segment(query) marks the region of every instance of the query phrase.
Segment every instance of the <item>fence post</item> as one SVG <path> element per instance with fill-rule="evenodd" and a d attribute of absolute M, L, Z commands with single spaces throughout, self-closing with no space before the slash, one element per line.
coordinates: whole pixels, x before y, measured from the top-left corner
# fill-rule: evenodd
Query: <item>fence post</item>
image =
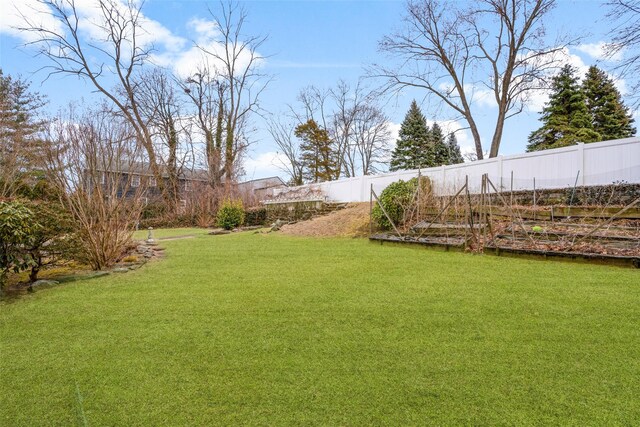
<path fill-rule="evenodd" d="M 504 188 L 503 183 L 503 156 L 501 155 L 499 156 L 498 157 L 498 168 L 500 183 L 500 187 L 499 185 L 500 191 L 503 191 Z"/>
<path fill-rule="evenodd" d="M 585 185 L 585 171 L 584 167 L 585 163 L 585 159 L 584 148 L 585 144 L 581 142 L 577 144 L 578 170 L 582 172 L 581 173 L 580 185 L 583 186 Z"/>

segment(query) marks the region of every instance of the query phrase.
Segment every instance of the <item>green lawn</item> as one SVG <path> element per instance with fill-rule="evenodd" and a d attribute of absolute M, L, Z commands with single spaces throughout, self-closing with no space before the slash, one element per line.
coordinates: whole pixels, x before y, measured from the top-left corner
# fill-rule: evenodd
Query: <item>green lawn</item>
<path fill-rule="evenodd" d="M 160 239 L 176 237 L 182 236 L 197 235 L 203 235 L 207 234 L 210 230 L 199 228 L 173 228 L 171 229 L 158 229 L 152 231 L 152 235 L 154 239 Z M 139 240 L 146 240 L 148 236 L 148 229 L 142 229 L 134 233 L 133 238 Z"/>
<path fill-rule="evenodd" d="M 0 306 L 0 425 L 183 426 L 240 425 L 529 425 L 536 424 L 609 425 L 640 425 L 640 272 L 629 269 L 481 256 L 375 244 L 359 239 L 312 239 L 244 233 L 163 242 L 167 258 L 129 273 L 57 286 Z"/>

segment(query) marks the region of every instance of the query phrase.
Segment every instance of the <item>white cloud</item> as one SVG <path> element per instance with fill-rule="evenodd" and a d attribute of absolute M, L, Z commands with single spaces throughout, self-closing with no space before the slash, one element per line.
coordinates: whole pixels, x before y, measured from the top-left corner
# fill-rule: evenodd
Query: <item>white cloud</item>
<path fill-rule="evenodd" d="M 470 98 L 475 105 L 482 107 L 495 107 L 497 106 L 494 93 L 486 87 L 482 87 L 475 85 L 476 86 L 465 87 L 465 91 L 470 94 Z"/>
<path fill-rule="evenodd" d="M 256 154 L 255 154 L 244 161 L 245 178 L 249 180 L 273 176 L 282 176 L 286 175 L 283 171 L 283 166 L 286 162 L 286 156 L 281 153 L 272 151 Z"/>
<path fill-rule="evenodd" d="M 27 43 L 36 40 L 40 37 L 34 32 L 17 30 L 20 27 L 30 26 L 27 22 L 37 27 L 41 27 L 61 33 L 63 29 L 62 25 L 52 16 L 53 10 L 36 0 L 0 0 L 3 12 L 4 11 L 0 28 L 0 33 L 5 33 L 21 39 Z M 187 40 L 174 34 L 168 29 L 158 22 L 140 14 L 138 18 L 141 30 L 135 34 L 138 46 L 147 47 L 153 45 L 157 47 L 162 46 L 167 50 L 174 51 L 184 48 Z M 80 32 L 89 37 L 92 43 L 102 43 L 106 37 L 106 33 L 103 27 L 105 22 L 102 11 L 97 0 L 75 0 L 74 4 L 79 18 L 79 26 Z M 123 0 L 114 0 L 115 9 L 126 17 L 128 10 L 127 2 Z"/>
<path fill-rule="evenodd" d="M 390 135 L 390 140 L 395 146 L 395 142 L 399 137 L 399 133 L 401 125 L 402 124 L 392 122 L 388 122 L 388 124 Z"/>
<path fill-rule="evenodd" d="M 60 32 L 62 28 L 52 15 L 49 8 L 36 0 L 0 0 L 0 10 L 3 10 L 0 14 L 0 34 L 6 34 L 20 39 L 24 42 L 31 42 L 37 40 L 38 36 L 31 32 L 18 29 L 25 26 L 25 16 L 34 25 L 54 31 Z"/>
<path fill-rule="evenodd" d="M 603 61 L 612 61 L 616 62 L 622 60 L 624 53 L 624 49 L 618 51 L 613 55 L 611 57 L 607 56 L 607 47 L 608 43 L 604 41 L 600 41 L 596 43 L 589 43 L 578 45 L 575 49 L 588 55 L 592 58 L 596 60 Z"/>
<path fill-rule="evenodd" d="M 480 84 L 467 84 L 463 86 L 466 95 L 473 105 L 490 108 L 492 107 L 496 107 L 496 101 L 493 92 L 485 86 Z M 442 92 L 448 92 L 450 98 L 458 98 L 458 94 L 454 87 L 453 83 L 451 82 L 443 82 L 438 85 L 438 89 Z"/>
<path fill-rule="evenodd" d="M 192 44 L 186 49 L 178 51 L 166 51 L 159 54 L 153 55 L 153 61 L 159 65 L 172 68 L 177 75 L 184 78 L 194 74 L 198 70 L 205 67 L 213 72 L 218 69 L 220 73 L 224 72 L 221 62 L 215 58 L 216 56 L 225 57 L 225 47 L 224 43 L 219 40 L 221 34 L 215 22 L 199 18 L 193 18 L 187 24 L 189 32 L 195 34 L 195 39 L 197 46 Z M 251 60 L 251 50 L 237 45 L 236 50 L 239 53 L 236 59 L 235 69 L 239 72 L 243 71 L 248 67 Z M 233 50 L 233 45 L 229 47 Z M 259 58 L 259 53 L 255 55 Z M 256 63 L 260 62 L 253 59 Z"/>
<path fill-rule="evenodd" d="M 187 39 L 175 34 L 159 22 L 140 14 L 137 19 L 140 25 L 136 33 L 136 42 L 138 47 L 148 48 L 153 46 L 155 50 L 150 59 L 158 65 L 171 68 L 180 76 L 185 77 L 192 74 L 202 65 L 212 69 L 216 69 L 216 61 Z M 40 37 L 36 32 L 21 31 L 17 28 L 32 26 L 45 28 L 60 33 L 64 33 L 64 28 L 52 15 L 52 10 L 36 0 L 0 0 L 2 12 L 0 20 L 0 32 L 20 39 L 25 42 L 35 41 Z M 80 34 L 87 38 L 88 43 L 101 46 L 107 38 L 104 28 L 104 16 L 97 0 L 75 0 L 75 5 L 79 20 Z M 194 35 L 195 42 L 204 49 L 214 54 L 223 54 L 225 46 L 219 41 L 220 31 L 214 21 L 196 17 L 187 22 L 188 33 Z M 251 53 L 245 48 L 239 55 L 236 65 L 236 70 L 244 70 L 249 63 Z M 113 0 L 116 11 L 126 16 L 128 9 L 127 0 Z M 29 21 L 30 25 L 25 22 L 25 17 Z M 132 49 L 131 45 L 123 47 Z"/>
<path fill-rule="evenodd" d="M 211 20 L 207 20 L 202 18 L 194 17 L 187 23 L 187 27 L 196 32 L 196 39 L 199 43 L 202 42 L 207 42 L 211 40 L 215 39 L 220 36 L 220 32 L 216 22 Z"/>

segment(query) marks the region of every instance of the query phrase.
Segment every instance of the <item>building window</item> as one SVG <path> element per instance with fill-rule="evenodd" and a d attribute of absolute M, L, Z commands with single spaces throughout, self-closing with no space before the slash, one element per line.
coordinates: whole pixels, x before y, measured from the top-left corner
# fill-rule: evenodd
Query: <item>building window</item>
<path fill-rule="evenodd" d="M 102 185 L 106 185 L 107 177 L 106 171 L 105 173 L 104 171 L 101 175 L 101 183 Z"/>
<path fill-rule="evenodd" d="M 135 188 L 140 186 L 140 176 L 138 175 L 132 175 L 131 182 L 131 187 L 133 187 Z"/>
<path fill-rule="evenodd" d="M 149 181 L 149 186 L 151 187 L 155 187 L 157 186 L 157 182 L 155 178 L 150 178 Z"/>
<path fill-rule="evenodd" d="M 184 185 L 185 191 L 189 192 L 192 191 L 192 182 L 190 181 L 185 181 Z"/>

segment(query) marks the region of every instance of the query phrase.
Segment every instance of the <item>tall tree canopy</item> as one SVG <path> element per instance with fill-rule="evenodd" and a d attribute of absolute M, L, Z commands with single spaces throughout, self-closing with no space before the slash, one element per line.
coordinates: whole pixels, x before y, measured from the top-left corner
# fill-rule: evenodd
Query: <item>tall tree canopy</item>
<path fill-rule="evenodd" d="M 430 166 L 433 162 L 432 153 L 429 146 L 430 139 L 430 132 L 425 119 L 415 99 L 411 104 L 410 108 L 406 115 L 399 132 L 399 138 L 396 143 L 396 146 L 392 153 L 390 164 L 390 171 L 408 169 L 413 169 Z"/>
<path fill-rule="evenodd" d="M 28 83 L 21 79 L 6 75 L 0 70 L 0 197 L 10 197 L 18 189 L 23 179 L 41 163 L 42 149 L 41 151 L 42 140 L 39 134 L 43 130 L 44 122 L 41 116 L 41 111 L 46 102 L 43 96 L 30 90 Z"/>
<path fill-rule="evenodd" d="M 399 61 L 394 66 L 378 65 L 370 72 L 373 76 L 386 78 L 388 90 L 401 90 L 407 87 L 422 89 L 438 104 L 447 108 L 455 115 L 466 121 L 473 138 L 478 159 L 482 159 L 484 152 L 474 109 L 474 95 L 481 91 L 487 92 L 490 99 L 496 102 L 497 114 L 489 151 L 489 157 L 496 157 L 502 140 L 505 120 L 521 112 L 530 92 L 542 87 L 548 70 L 557 66 L 553 53 L 560 51 L 565 47 L 557 43 L 549 45 L 544 23 L 555 4 L 555 0 L 481 0 L 469 2 L 430 0 L 408 0 L 404 28 L 380 41 L 380 49 Z"/>
<path fill-rule="evenodd" d="M 299 125 L 295 129 L 294 133 L 296 137 L 302 140 L 300 147 L 301 151 L 301 161 L 303 169 L 303 176 L 307 181 L 316 183 L 335 179 L 338 172 L 338 161 L 333 142 L 330 137 L 328 131 L 322 128 L 312 119 Z"/>
<path fill-rule="evenodd" d="M 557 76 L 553 78 L 550 97 L 541 114 L 542 126 L 530 134 L 526 151 L 535 151 L 572 145 L 578 142 L 592 142 L 600 140 L 600 135 L 594 130 L 590 115 L 585 100 L 585 96 L 579 84 L 575 69 L 569 65 L 565 65 Z"/>
<path fill-rule="evenodd" d="M 615 86 L 613 80 L 602 70 L 595 66 L 591 66 L 586 75 L 582 85 L 582 91 L 584 92 L 586 105 L 590 115 L 594 131 L 600 135 L 600 140 L 609 140 L 630 137 L 635 134 L 635 129 L 632 125 L 634 121 L 628 107 L 625 106 L 622 100 L 621 94 Z"/>
<path fill-rule="evenodd" d="M 438 166 L 450 164 L 449 153 L 445 140 L 445 136 L 441 128 L 435 121 L 430 130 L 430 137 L 431 149 L 433 161 L 430 166 Z"/>
<path fill-rule="evenodd" d="M 464 163 L 464 159 L 461 153 L 461 151 L 457 141 L 457 139 L 454 133 L 450 133 L 447 139 L 448 160 L 449 158 L 448 164 L 457 164 Z"/>

